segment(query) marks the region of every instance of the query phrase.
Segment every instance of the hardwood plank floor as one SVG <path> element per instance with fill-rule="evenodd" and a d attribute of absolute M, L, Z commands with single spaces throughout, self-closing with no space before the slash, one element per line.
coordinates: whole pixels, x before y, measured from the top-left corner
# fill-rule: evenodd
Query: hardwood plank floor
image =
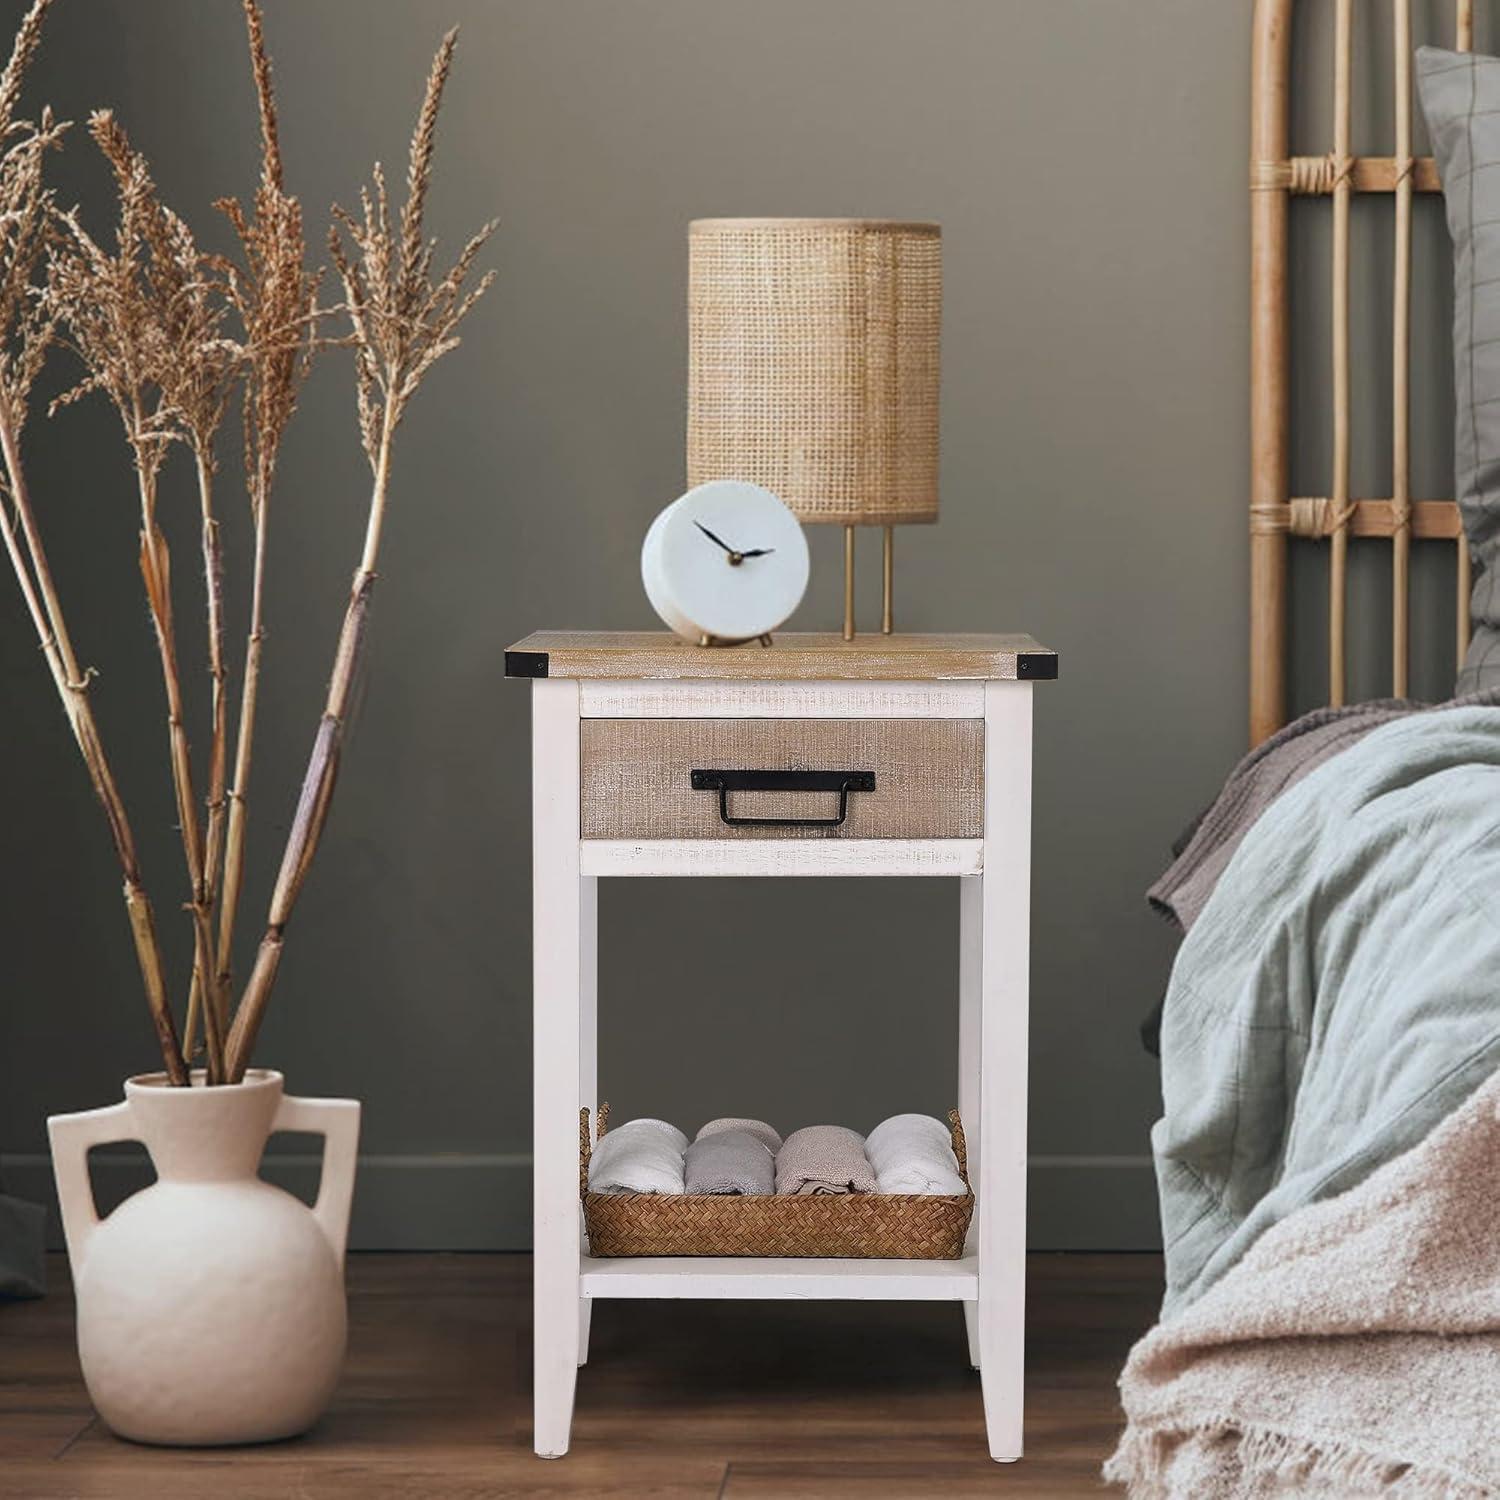
<path fill-rule="evenodd" d="M 1101 1494 L 1098 1471 L 1119 1427 L 1114 1381 L 1130 1343 L 1151 1323 L 1160 1295 L 1160 1257 L 1139 1255 L 1044 1255 L 1030 1257 L 1027 1456 L 1019 1465 L 995 1466 L 985 1455 L 978 1377 L 967 1366 L 961 1311 L 949 1304 L 608 1302 L 596 1304 L 590 1365 L 580 1373 L 572 1450 L 562 1461 L 539 1461 L 529 1453 L 530 1259 L 524 1256 L 355 1255 L 350 1260 L 351 1345 L 345 1377 L 327 1417 L 304 1439 L 264 1448 L 172 1451 L 123 1444 L 94 1420 L 78 1369 L 65 1261 L 54 1258 L 54 1293 L 41 1302 L 0 1305 L 0 1495 L 7 1500 L 345 1500 L 506 1500 L 510 1497 L 650 1497 L 654 1500 L 956 1500 L 999 1494 L 1057 1500 Z"/>

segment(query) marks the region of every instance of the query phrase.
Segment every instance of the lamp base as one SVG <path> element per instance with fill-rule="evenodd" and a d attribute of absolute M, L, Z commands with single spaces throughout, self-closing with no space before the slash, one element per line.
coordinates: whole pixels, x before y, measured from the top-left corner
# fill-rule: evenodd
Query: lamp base
<path fill-rule="evenodd" d="M 844 604 L 843 639 L 850 642 L 856 636 L 854 573 L 855 547 L 855 527 L 847 524 L 844 529 Z M 881 633 L 888 635 L 894 633 L 893 601 L 894 577 L 894 526 L 883 526 L 883 588 Z"/>

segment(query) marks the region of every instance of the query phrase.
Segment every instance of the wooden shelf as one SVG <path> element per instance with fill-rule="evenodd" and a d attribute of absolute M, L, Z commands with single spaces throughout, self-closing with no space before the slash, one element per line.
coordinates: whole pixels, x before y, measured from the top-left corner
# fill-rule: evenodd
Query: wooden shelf
<path fill-rule="evenodd" d="M 579 1288 L 584 1296 L 596 1298 L 976 1301 L 978 1293 L 977 1257 L 969 1255 L 955 1261 L 921 1260 L 713 1257 L 598 1258 L 584 1255 Z"/>

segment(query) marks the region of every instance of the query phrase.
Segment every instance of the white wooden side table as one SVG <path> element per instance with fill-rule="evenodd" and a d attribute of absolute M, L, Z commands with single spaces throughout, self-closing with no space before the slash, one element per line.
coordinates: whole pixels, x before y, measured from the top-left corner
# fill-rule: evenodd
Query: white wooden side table
<path fill-rule="evenodd" d="M 1057 656 L 1025 635 L 778 636 L 770 648 L 699 649 L 664 633 L 538 632 L 506 650 L 506 675 L 533 679 L 535 1452 L 554 1458 L 568 1451 L 577 1369 L 587 1358 L 591 1304 L 599 1298 L 798 1298 L 957 1301 L 964 1306 L 971 1362 L 980 1371 L 990 1456 L 1008 1462 L 1022 1455 L 1032 710 L 1031 682 L 1057 677 Z M 770 1258 L 591 1258 L 580 1222 L 578 1110 L 597 1110 L 597 883 L 599 876 L 960 876 L 959 1103 L 977 1208 L 963 1257 L 955 1261 Z"/>

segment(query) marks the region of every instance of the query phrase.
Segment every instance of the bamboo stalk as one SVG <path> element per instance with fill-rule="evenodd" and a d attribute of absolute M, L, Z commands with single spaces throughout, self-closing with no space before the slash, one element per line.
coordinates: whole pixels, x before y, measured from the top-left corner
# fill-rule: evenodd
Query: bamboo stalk
<path fill-rule="evenodd" d="M 1472 0 L 1457 0 L 1456 19 L 1456 50 L 1463 52 L 1471 51 L 1473 46 L 1473 7 Z"/>
<path fill-rule="evenodd" d="M 339 769 L 350 700 L 366 645 L 368 613 L 377 575 L 376 569 L 388 495 L 390 452 L 394 426 L 394 407 L 387 402 L 382 423 L 363 554 L 355 575 L 338 643 L 327 697 L 271 901 L 267 926 L 229 1034 L 226 1059 L 228 1082 L 242 1080 L 279 968 L 285 932 L 321 838 Z"/>
<path fill-rule="evenodd" d="M 1349 374 L 1349 233 L 1351 186 L 1349 178 L 1351 133 L 1350 81 L 1352 16 L 1352 0 L 1337 0 L 1336 23 L 1334 153 L 1338 175 L 1333 197 L 1332 294 L 1333 470 L 1331 494 L 1340 521 L 1332 535 L 1329 577 L 1329 637 L 1330 705 L 1340 707 L 1346 700 L 1346 623 L 1348 526 L 1344 518 L 1349 496 L 1350 402 Z"/>
<path fill-rule="evenodd" d="M 150 1013 L 169 1080 L 179 1087 L 190 1082 L 167 996 L 160 946 L 151 902 L 143 884 L 129 820 L 102 743 L 88 697 L 89 674 L 80 672 L 31 503 L 9 410 L 0 399 L 0 438 L 10 494 L 25 541 L 25 557 L 7 506 L 0 500 L 0 530 L 55 684 L 95 792 L 103 808 L 122 874 L 123 896 Z"/>
<path fill-rule="evenodd" d="M 1411 29 L 1410 0 L 1394 0 L 1395 122 L 1395 152 L 1404 172 L 1396 187 L 1394 225 L 1392 400 L 1392 499 L 1399 526 L 1393 537 L 1392 566 L 1392 666 L 1393 696 L 1405 698 L 1409 689 L 1409 585 L 1411 533 L 1409 436 L 1411 230 L 1413 183 L 1411 173 Z"/>

